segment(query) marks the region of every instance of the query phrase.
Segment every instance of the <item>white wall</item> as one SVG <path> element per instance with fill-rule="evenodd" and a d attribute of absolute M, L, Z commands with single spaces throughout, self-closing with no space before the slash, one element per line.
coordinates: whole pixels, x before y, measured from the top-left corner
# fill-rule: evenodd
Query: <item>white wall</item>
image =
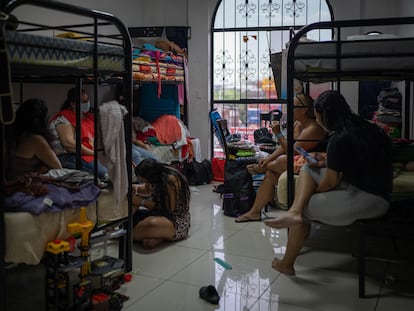
<path fill-rule="evenodd" d="M 208 67 L 209 57 L 209 36 L 211 16 L 217 0 L 142 0 L 138 1 L 130 0 L 120 0 L 116 1 L 108 0 L 61 0 L 64 2 L 110 13 L 120 19 L 128 27 L 159 26 L 191 26 L 191 38 L 189 42 L 189 66 L 190 70 L 189 77 L 189 129 L 192 136 L 200 138 L 203 157 L 210 157 L 210 135 L 209 106 L 209 71 Z M 42 97 L 48 102 L 63 101 L 67 86 L 52 86 L 49 93 Z M 57 23 L 76 23 L 72 20 L 66 22 L 58 19 L 57 15 L 45 13 L 45 16 L 39 15 L 40 22 L 46 15 L 50 24 Z M 23 17 L 28 16 L 34 17 L 32 10 L 27 6 L 15 12 Z M 36 96 L 37 87 L 29 87 L 25 89 L 25 97 Z"/>
<path fill-rule="evenodd" d="M 108 12 L 113 14 L 123 21 L 127 27 L 140 26 L 191 26 L 191 38 L 189 42 L 189 91 L 189 129 L 192 136 L 200 138 L 203 157 L 210 157 L 210 121 L 208 116 L 209 108 L 209 93 L 210 29 L 212 16 L 217 0 L 120 0 L 116 1 L 108 0 L 64 0 L 64 2 Z M 374 18 L 404 15 L 414 15 L 414 5 L 412 0 L 397 0 L 393 1 L 385 0 L 330 0 L 333 7 L 334 15 L 336 20 L 345 19 Z M 358 83 L 345 83 L 342 88 L 349 103 L 357 103 Z M 53 20 L 54 16 L 48 16 L 49 20 Z M 360 31 L 363 33 L 365 29 Z"/>

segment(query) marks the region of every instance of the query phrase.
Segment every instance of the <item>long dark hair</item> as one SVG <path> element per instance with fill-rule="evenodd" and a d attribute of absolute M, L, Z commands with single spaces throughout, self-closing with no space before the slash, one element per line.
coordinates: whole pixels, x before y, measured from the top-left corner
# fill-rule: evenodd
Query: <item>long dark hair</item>
<path fill-rule="evenodd" d="M 48 112 L 48 108 L 44 101 L 36 98 L 26 100 L 17 108 L 15 120 L 13 124 L 7 126 L 5 131 L 7 152 L 6 155 L 9 161 L 12 157 L 13 153 L 18 145 L 23 134 L 35 134 L 40 135 L 48 139 L 49 137 L 48 123 L 49 117 Z"/>
<path fill-rule="evenodd" d="M 16 141 L 18 141 L 22 134 L 27 133 L 40 135 L 48 139 L 48 121 L 49 119 L 48 108 L 46 104 L 43 100 L 35 98 L 27 100 L 20 105 L 16 112 L 16 116 L 13 128 Z"/>
<path fill-rule="evenodd" d="M 190 189 L 187 180 L 184 175 L 173 167 L 167 164 L 161 163 L 154 159 L 149 158 L 141 161 L 139 165 L 135 169 L 135 174 L 143 178 L 154 186 L 158 188 L 160 199 L 160 207 L 162 211 L 170 213 L 171 211 L 167 205 L 170 201 L 170 194 L 167 187 L 171 187 L 177 195 L 176 200 L 177 204 L 179 199 L 184 204 L 189 204 L 190 196 Z M 171 175 L 177 178 L 178 182 L 178 186 L 168 179 Z"/>
<path fill-rule="evenodd" d="M 342 94 L 336 91 L 331 90 L 323 92 L 315 101 L 314 104 L 315 111 L 321 114 L 321 120 L 324 126 L 335 133 L 338 139 L 342 154 L 347 160 L 345 164 L 344 171 L 353 172 L 357 174 L 362 172 L 368 168 L 365 161 L 366 160 L 370 161 L 372 165 L 368 166 L 374 169 L 391 161 L 391 140 L 385 132 L 380 127 L 373 123 L 352 112 L 352 111 Z"/>
<path fill-rule="evenodd" d="M 328 130 L 333 131 L 339 132 L 343 130 L 347 121 L 352 119 L 356 122 L 360 118 L 353 114 L 348 104 L 342 94 L 336 91 L 331 90 L 321 93 L 319 96 L 314 102 L 314 107 L 315 111 L 321 114 L 321 120 L 323 124 Z"/>

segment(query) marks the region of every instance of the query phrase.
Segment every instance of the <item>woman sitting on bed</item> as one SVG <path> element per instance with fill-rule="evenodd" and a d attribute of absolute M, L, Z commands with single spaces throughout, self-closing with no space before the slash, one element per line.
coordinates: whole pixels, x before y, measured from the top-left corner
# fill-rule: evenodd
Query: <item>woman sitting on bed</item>
<path fill-rule="evenodd" d="M 190 213 L 189 209 L 190 197 L 190 190 L 186 178 L 178 171 L 174 168 L 166 164 L 161 163 L 153 159 L 145 159 L 134 169 L 138 179 L 141 183 L 135 189 L 136 194 L 133 198 L 133 203 L 136 208 L 133 218 L 134 223 L 133 236 L 134 240 L 143 242 L 143 248 L 153 248 L 163 241 L 174 241 L 184 239 L 188 236 L 190 225 Z"/>
<path fill-rule="evenodd" d="M 269 202 L 273 199 L 274 192 L 280 176 L 287 169 L 287 159 L 286 154 L 287 140 L 281 132 L 279 122 L 273 120 L 271 126 L 273 132 L 277 138 L 279 146 L 272 154 L 265 158 L 260 160 L 258 164 L 252 164 L 247 166 L 248 171 L 252 174 L 264 173 L 265 177 L 258 190 L 255 200 L 251 209 L 234 220 L 238 223 L 242 222 L 257 221 L 261 221 L 261 209 Z M 325 139 L 327 134 L 320 125 L 317 124 L 315 118 L 313 110 L 313 102 L 312 98 L 302 93 L 295 95 L 294 102 L 294 120 L 293 133 L 294 139 L 298 140 L 294 146 L 299 146 L 308 151 L 315 151 L 315 149 L 321 147 L 320 141 Z M 299 155 L 295 158 L 295 162 L 301 159 Z"/>
<path fill-rule="evenodd" d="M 67 94 L 67 98 L 62 106 L 60 111 L 52 118 L 49 126 L 51 134 L 50 144 L 62 163 L 63 167 L 71 169 L 76 169 L 76 94 L 76 88 L 71 88 Z M 90 108 L 90 104 L 88 95 L 85 90 L 82 90 L 80 108 L 82 113 L 81 116 L 81 161 L 82 169 L 93 174 L 94 172 L 94 118 L 93 114 L 89 112 Z M 107 170 L 98 160 L 97 165 L 98 177 L 102 180 L 106 179 L 108 174 Z"/>
<path fill-rule="evenodd" d="M 359 219 L 366 219 L 380 217 L 386 213 L 389 206 L 393 175 L 392 170 L 391 141 L 388 135 L 376 125 L 365 120 L 352 112 L 344 97 L 336 91 L 326 91 L 319 96 L 314 105 L 318 123 L 329 131 L 333 132 L 328 143 L 326 159 L 314 154 L 318 162 L 314 164 L 307 164 L 303 166 L 300 172 L 294 200 L 288 211 L 274 219 L 264 220 L 267 226 L 275 228 L 289 228 L 288 240 L 286 250 L 282 259 L 275 258 L 272 263 L 272 267 L 279 272 L 290 275 L 295 275 L 294 263 L 311 228 L 311 221 L 318 221 L 329 225 L 342 226 L 349 225 Z"/>
<path fill-rule="evenodd" d="M 51 169 L 55 169 L 62 168 L 61 163 L 47 142 L 48 134 L 48 108 L 43 100 L 37 99 L 29 99 L 24 102 L 17 110 L 14 124 L 9 129 L 7 140 L 8 144 L 8 155 L 9 159 L 7 171 L 8 180 L 12 180 L 27 173 L 34 172 L 44 173 Z"/>

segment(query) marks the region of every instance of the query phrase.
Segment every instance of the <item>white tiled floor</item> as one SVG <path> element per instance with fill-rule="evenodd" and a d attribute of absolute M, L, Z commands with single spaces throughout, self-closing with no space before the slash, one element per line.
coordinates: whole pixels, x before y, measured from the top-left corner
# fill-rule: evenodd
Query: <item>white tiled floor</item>
<path fill-rule="evenodd" d="M 280 274 L 271 268 L 271 259 L 284 253 L 287 237 L 286 230 L 269 229 L 261 222 L 235 224 L 233 218 L 223 216 L 220 196 L 212 191 L 212 185 L 204 185 L 193 188 L 191 208 L 192 216 L 192 227 L 188 240 L 163 245 L 153 251 L 144 251 L 139 244 L 134 245 L 132 281 L 121 287 L 120 292 L 130 297 L 124 306 L 125 310 L 269 310 L 303 311 L 308 310 L 376 310 L 381 311 L 414 310 L 414 269 L 408 265 L 373 261 L 368 261 L 366 288 L 368 298 L 358 299 L 358 278 L 356 270 L 356 260 L 352 255 L 354 247 L 354 235 L 352 231 L 345 232 L 331 228 L 321 227 L 314 229 L 296 265 L 297 277 L 289 277 Z M 215 285 L 221 297 L 219 305 L 214 306 L 199 298 L 198 292 L 201 286 Z M 213 260 L 220 257 L 232 266 L 232 270 L 227 270 Z M 396 280 L 387 285 L 382 284 L 384 279 L 390 276 Z M 278 210 L 272 210 L 268 213 L 271 217 L 277 214 Z"/>
<path fill-rule="evenodd" d="M 368 261 L 366 287 L 368 298 L 358 299 L 358 278 L 355 259 L 352 255 L 354 250 L 355 236 L 351 230 L 346 231 L 335 228 L 318 226 L 314 228 L 296 264 L 297 277 L 289 277 L 280 274 L 271 268 L 271 261 L 274 256 L 281 256 L 285 250 L 287 234 L 286 230 L 269 229 L 261 222 L 237 224 L 234 219 L 223 215 L 220 196 L 212 191 L 212 184 L 193 187 L 191 204 L 192 224 L 189 239 L 174 243 L 167 243 L 152 251 L 143 250 L 138 243 L 134 245 L 132 281 L 122 286 L 118 291 L 130 297 L 124 304 L 123 310 L 155 311 L 178 310 L 186 311 L 211 310 L 242 311 L 252 310 L 269 311 L 356 311 L 409 311 L 414 310 L 414 268 L 408 264 Z M 43 273 L 41 264 L 35 271 L 27 267 L 9 271 L 13 274 L 8 292 L 9 304 L 8 310 L 43 310 Z M 208 285 L 215 285 L 221 297 L 219 305 L 212 305 L 199 298 L 199 288 Z M 232 270 L 227 270 L 213 260 L 216 258 L 222 259 L 232 266 Z M 389 247 L 389 241 L 376 241 L 377 250 Z M 109 249 L 110 253 L 115 252 L 117 244 L 113 243 Z M 275 216 L 279 211 L 271 209 L 268 216 Z"/>

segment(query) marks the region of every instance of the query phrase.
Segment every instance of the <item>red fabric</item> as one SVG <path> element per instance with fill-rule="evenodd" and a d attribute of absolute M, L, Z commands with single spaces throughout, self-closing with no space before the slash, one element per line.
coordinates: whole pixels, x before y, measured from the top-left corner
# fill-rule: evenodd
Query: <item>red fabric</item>
<path fill-rule="evenodd" d="M 181 128 L 178 120 L 176 116 L 170 115 L 162 115 L 153 121 L 152 125 L 156 132 L 158 140 L 163 144 L 171 144 L 181 139 Z"/>
<path fill-rule="evenodd" d="M 213 180 L 214 181 L 224 182 L 224 168 L 226 160 L 221 158 L 212 158 L 211 162 L 212 166 Z"/>
<path fill-rule="evenodd" d="M 167 74 L 175 74 L 176 73 L 176 69 L 174 68 L 168 68 L 167 66 L 167 72 L 166 70 Z"/>
<path fill-rule="evenodd" d="M 93 114 L 89 113 L 83 113 L 83 117 L 81 117 L 81 144 L 86 147 L 93 150 L 94 148 L 93 141 L 94 143 L 94 119 Z M 74 111 L 70 109 L 64 109 L 56 114 L 52 119 L 52 120 L 61 115 L 63 115 L 71 124 L 76 129 L 76 115 Z M 82 155 L 81 158 L 88 163 L 94 160 L 94 155 Z"/>
<path fill-rule="evenodd" d="M 144 142 L 148 141 L 148 138 L 152 137 L 156 137 L 156 131 L 154 129 L 148 128 L 147 130 L 143 132 L 141 131 L 137 131 L 136 135 L 136 139 Z"/>
<path fill-rule="evenodd" d="M 152 66 L 144 65 L 139 65 L 139 67 L 140 71 L 146 73 L 150 73 L 152 72 L 151 67 Z"/>
<path fill-rule="evenodd" d="M 158 88 L 158 93 L 157 91 L 158 99 L 159 99 L 161 95 L 161 83 L 160 68 L 159 61 L 160 55 L 160 51 L 158 50 L 156 50 L 156 60 L 157 72 Z"/>

